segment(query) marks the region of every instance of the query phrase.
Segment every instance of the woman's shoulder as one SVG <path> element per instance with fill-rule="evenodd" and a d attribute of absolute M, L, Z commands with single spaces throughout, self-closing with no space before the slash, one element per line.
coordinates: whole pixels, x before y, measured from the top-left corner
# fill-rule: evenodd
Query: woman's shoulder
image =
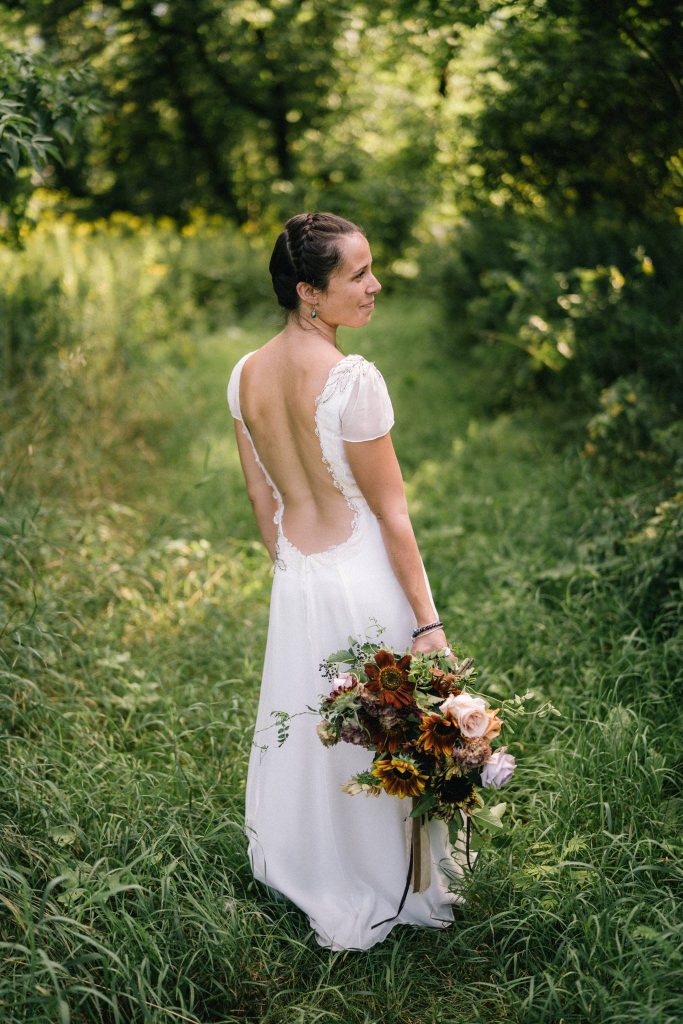
<path fill-rule="evenodd" d="M 342 379 L 346 383 L 356 382 L 365 379 L 383 379 L 381 372 L 374 362 L 363 355 L 358 353 L 352 353 L 343 357 L 334 364 L 329 371 L 331 376 Z"/>
<path fill-rule="evenodd" d="M 240 420 L 242 419 L 239 398 L 239 383 L 242 369 L 248 358 L 259 350 L 251 350 L 239 358 L 230 371 L 227 387 L 227 400 L 230 411 L 233 417 Z"/>
<path fill-rule="evenodd" d="M 374 439 L 388 432 L 394 424 L 393 408 L 384 378 L 375 363 L 360 354 L 351 354 L 335 365 L 334 371 L 328 379 L 328 386 L 322 396 L 323 401 L 335 397 L 338 401 L 340 435 L 344 440 L 355 441 Z"/>

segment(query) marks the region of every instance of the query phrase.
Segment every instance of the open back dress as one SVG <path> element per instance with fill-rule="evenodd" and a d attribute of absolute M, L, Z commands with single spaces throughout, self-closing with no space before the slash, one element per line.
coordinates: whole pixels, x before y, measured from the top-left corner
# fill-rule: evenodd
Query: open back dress
<path fill-rule="evenodd" d="M 376 623 L 385 628 L 380 642 L 405 653 L 417 620 L 388 559 L 378 521 L 358 488 L 345 454 L 344 441 L 359 442 L 383 436 L 393 427 L 394 413 L 385 382 L 378 368 L 359 354 L 347 355 L 334 364 L 310 411 L 310 429 L 319 438 L 320 456 L 352 512 L 349 538 L 319 552 L 304 555 L 283 533 L 284 502 L 257 451 L 240 409 L 240 374 L 250 352 L 237 361 L 230 376 L 227 395 L 230 412 L 240 423 L 276 500 L 277 544 L 260 697 L 247 777 L 245 821 L 251 867 L 256 879 L 287 897 L 306 914 L 319 944 L 332 949 L 366 949 L 383 940 L 397 923 L 444 928 L 453 922 L 452 907 L 463 899 L 448 887 L 462 874 L 461 858 L 450 844 L 445 823 L 435 820 L 429 823 L 432 865 L 430 886 L 423 893 L 409 892 L 399 916 L 394 918 L 403 893 L 409 861 L 411 799 L 388 796 L 349 795 L 340 789 L 353 774 L 370 766 L 373 752 L 345 742 L 325 748 L 316 733 L 317 716 L 303 713 L 331 688 L 321 674 L 320 663 L 330 654 L 349 645 L 349 637 L 376 639 Z M 286 741 L 278 746 L 276 711 L 293 714 Z"/>

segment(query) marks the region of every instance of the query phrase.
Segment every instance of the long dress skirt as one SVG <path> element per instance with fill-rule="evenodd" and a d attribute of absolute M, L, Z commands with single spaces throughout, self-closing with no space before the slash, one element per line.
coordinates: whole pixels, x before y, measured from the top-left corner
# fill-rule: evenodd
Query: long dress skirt
<path fill-rule="evenodd" d="M 416 619 L 389 561 L 377 519 L 362 501 L 351 538 L 321 553 L 302 555 L 280 532 L 273 580 L 268 631 L 257 719 L 249 762 L 246 797 L 246 828 L 254 877 L 290 899 L 307 915 L 319 944 L 332 949 L 366 949 L 383 940 L 397 923 L 444 928 L 453 922 L 452 907 L 464 899 L 451 889 L 463 873 L 462 854 L 450 845 L 446 824 L 436 820 L 428 823 L 432 862 L 430 887 L 422 893 L 409 892 L 399 917 L 373 927 L 396 914 L 406 882 L 411 834 L 411 800 L 382 794 L 378 797 L 347 794 L 340 788 L 353 774 L 370 766 L 372 752 L 345 742 L 325 748 L 315 731 L 319 718 L 308 711 L 330 687 L 319 671 L 322 658 L 349 645 L 349 639 L 377 638 L 377 625 L 384 627 L 380 641 L 402 652 L 407 649 Z M 279 746 L 277 724 L 273 711 L 291 714 L 288 738 Z"/>

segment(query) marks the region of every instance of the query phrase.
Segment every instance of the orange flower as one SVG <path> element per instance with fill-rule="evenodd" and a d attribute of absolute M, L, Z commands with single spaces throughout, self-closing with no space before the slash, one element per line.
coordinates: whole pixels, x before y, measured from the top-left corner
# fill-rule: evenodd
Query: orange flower
<path fill-rule="evenodd" d="M 503 722 L 498 717 L 498 710 L 487 710 L 487 714 L 489 718 L 489 723 L 486 731 L 483 737 L 485 740 L 489 741 L 497 737 L 500 733 Z"/>
<path fill-rule="evenodd" d="M 378 695 L 381 704 L 391 704 L 397 707 L 405 706 L 411 703 L 413 699 L 414 683 L 409 682 L 408 671 L 411 661 L 411 654 L 405 655 L 397 661 L 392 653 L 381 649 L 374 657 L 374 663 L 365 664 L 364 669 L 368 679 L 366 686 L 367 690 Z"/>
<path fill-rule="evenodd" d="M 422 747 L 426 752 L 430 752 L 436 756 L 452 753 L 460 734 L 456 722 L 437 713 L 433 713 L 423 717 L 419 727 L 421 734 L 417 741 L 418 746 Z"/>
<path fill-rule="evenodd" d="M 376 748 L 378 752 L 385 752 L 393 754 L 405 745 L 409 745 L 407 741 L 407 727 L 405 723 L 400 723 L 393 726 L 381 734 L 376 740 Z"/>
<path fill-rule="evenodd" d="M 451 672 L 447 673 L 435 666 L 431 670 L 431 688 L 435 694 L 445 698 L 452 694 L 456 694 L 461 692 L 455 685 L 455 674 Z"/>
<path fill-rule="evenodd" d="M 414 760 L 407 756 L 399 755 L 391 758 L 383 758 L 375 762 L 372 773 L 375 777 L 379 778 L 382 786 L 388 794 L 399 797 L 416 796 L 423 794 L 428 776 L 422 772 Z"/>

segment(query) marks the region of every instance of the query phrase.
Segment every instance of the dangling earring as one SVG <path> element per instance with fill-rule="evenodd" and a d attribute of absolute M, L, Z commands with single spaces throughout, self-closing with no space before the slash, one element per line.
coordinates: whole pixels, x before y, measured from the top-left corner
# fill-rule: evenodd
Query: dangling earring
<path fill-rule="evenodd" d="M 312 319 L 313 319 L 317 318 L 317 311 L 315 307 L 313 307 L 310 312 L 310 315 Z"/>

